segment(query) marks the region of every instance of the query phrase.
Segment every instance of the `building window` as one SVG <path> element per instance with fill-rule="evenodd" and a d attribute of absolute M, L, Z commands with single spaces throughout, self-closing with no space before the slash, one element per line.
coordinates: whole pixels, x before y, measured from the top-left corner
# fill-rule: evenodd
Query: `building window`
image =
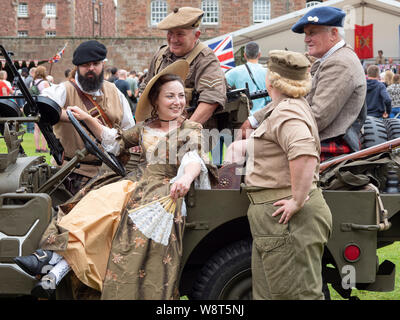
<path fill-rule="evenodd" d="M 219 16 L 219 12 L 218 1 L 216 0 L 206 0 L 201 2 L 201 8 L 204 12 L 204 15 L 202 21 L 203 24 L 209 24 L 213 25 L 218 24 Z"/>
<path fill-rule="evenodd" d="M 253 22 L 256 23 L 264 22 L 265 21 L 270 20 L 270 0 L 254 0 L 253 3 Z"/>
<path fill-rule="evenodd" d="M 55 37 L 56 35 L 56 31 L 46 31 L 45 36 L 48 37 Z"/>
<path fill-rule="evenodd" d="M 17 36 L 20 37 L 28 37 L 28 31 L 18 31 Z"/>
<path fill-rule="evenodd" d="M 100 22 L 98 20 L 98 8 L 95 8 L 94 11 L 94 22 L 96 23 Z"/>
<path fill-rule="evenodd" d="M 18 4 L 18 17 L 28 17 L 28 4 L 26 3 L 22 3 Z"/>
<path fill-rule="evenodd" d="M 48 18 L 56 17 L 56 4 L 54 3 L 46 3 L 45 8 L 45 16 Z"/>
<path fill-rule="evenodd" d="M 318 5 L 322 3 L 319 1 L 308 1 L 306 4 L 306 8 L 312 7 Z"/>
<path fill-rule="evenodd" d="M 151 25 L 156 25 L 161 21 L 167 16 L 167 5 L 166 1 L 151 1 Z"/>

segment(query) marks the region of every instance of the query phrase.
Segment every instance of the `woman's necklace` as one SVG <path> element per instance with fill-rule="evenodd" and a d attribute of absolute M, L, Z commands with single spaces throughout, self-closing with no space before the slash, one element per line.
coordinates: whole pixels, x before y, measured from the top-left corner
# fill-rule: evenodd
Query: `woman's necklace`
<path fill-rule="evenodd" d="M 178 117 L 175 118 L 171 120 L 165 120 L 160 118 L 158 119 L 162 122 L 171 122 L 176 120 L 177 118 Z"/>

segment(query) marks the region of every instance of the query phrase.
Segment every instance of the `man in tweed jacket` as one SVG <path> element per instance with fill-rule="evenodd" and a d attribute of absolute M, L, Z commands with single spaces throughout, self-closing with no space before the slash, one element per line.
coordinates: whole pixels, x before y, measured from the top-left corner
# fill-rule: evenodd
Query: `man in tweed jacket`
<path fill-rule="evenodd" d="M 306 97 L 313 111 L 317 123 L 321 141 L 321 161 L 340 154 L 359 150 L 358 136 L 366 116 L 366 109 L 364 105 L 366 90 L 366 80 L 363 68 L 356 54 L 344 41 L 343 22 L 345 14 L 342 10 L 331 7 L 319 7 L 311 10 L 306 14 L 292 27 L 292 31 L 299 33 L 305 33 L 305 41 L 308 46 L 309 55 L 317 58 L 310 71 L 313 78 L 311 91 Z M 262 109 L 257 112 L 243 124 L 242 129 L 255 128 L 262 122 L 265 114 Z"/>

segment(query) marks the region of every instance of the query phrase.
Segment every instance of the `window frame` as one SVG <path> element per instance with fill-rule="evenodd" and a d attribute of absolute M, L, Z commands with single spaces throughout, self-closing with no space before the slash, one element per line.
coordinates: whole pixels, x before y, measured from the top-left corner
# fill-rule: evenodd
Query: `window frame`
<path fill-rule="evenodd" d="M 28 4 L 29 3 L 19 3 L 18 6 L 17 13 L 17 17 L 20 18 L 24 18 L 29 17 Z M 19 10 L 23 7 L 25 7 L 25 11 L 23 11 Z"/>
<path fill-rule="evenodd" d="M 310 2 L 306 2 L 306 8 L 311 8 L 322 3 L 321 1 L 308 1 Z"/>
<path fill-rule="evenodd" d="M 99 23 L 99 10 L 98 8 L 94 8 L 94 13 L 93 11 L 94 17 L 94 19 L 93 17 L 95 23 Z"/>
<path fill-rule="evenodd" d="M 219 7 L 219 1 L 217 0 L 202 0 L 201 3 L 201 8 L 204 12 L 204 15 L 202 19 L 202 25 L 218 25 L 219 23 L 219 16 L 220 12 Z M 216 19 L 216 21 L 207 21 L 208 19 L 213 20 L 211 19 Z M 206 9 L 210 9 L 210 8 L 213 10 L 209 11 Z M 213 9 L 216 9 L 215 12 Z M 215 13 L 216 10 L 216 15 Z M 209 14 L 210 16 L 207 15 Z"/>
<path fill-rule="evenodd" d="M 52 2 L 49 2 L 45 4 L 45 17 L 48 18 L 56 18 L 57 16 L 57 7 L 56 3 Z M 50 12 L 53 11 L 54 11 L 54 13 Z"/>
<path fill-rule="evenodd" d="M 52 31 L 45 31 L 45 37 L 47 38 L 51 38 L 56 37 L 56 31 L 54 30 L 50 30 Z"/>
<path fill-rule="evenodd" d="M 29 36 L 28 30 L 18 30 L 17 33 L 17 37 L 20 38 L 24 38 Z"/>
<path fill-rule="evenodd" d="M 168 14 L 168 5 L 167 1 L 163 0 L 152 0 L 150 3 L 150 25 L 153 26 L 157 26 L 157 24 L 165 18 Z M 156 9 L 159 11 L 154 11 Z"/>
<path fill-rule="evenodd" d="M 260 23 L 271 20 L 271 1 L 269 0 L 253 0 L 253 24 Z M 266 9 L 267 12 L 263 13 L 260 13 L 261 8 Z M 265 19 L 255 19 L 260 16 L 265 16 Z M 265 6 L 263 3 L 261 3 L 262 1 L 265 2 Z M 260 5 L 260 4 L 263 4 L 262 8 Z M 258 5 L 258 6 L 255 5 L 259 4 Z"/>

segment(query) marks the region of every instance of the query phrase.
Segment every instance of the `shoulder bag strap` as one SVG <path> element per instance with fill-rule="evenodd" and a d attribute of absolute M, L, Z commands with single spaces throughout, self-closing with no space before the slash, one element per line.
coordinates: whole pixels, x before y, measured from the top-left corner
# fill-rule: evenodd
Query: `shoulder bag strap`
<path fill-rule="evenodd" d="M 256 86 L 258 90 L 261 90 L 257 84 L 249 67 L 246 62 L 245 65 L 245 66 L 253 82 Z M 267 105 L 268 101 L 266 97 L 265 96 L 264 99 Z"/>
<path fill-rule="evenodd" d="M 161 65 L 162 59 L 163 61 L 163 56 L 166 51 L 168 48 L 168 46 L 164 46 L 163 48 L 162 46 L 157 57 L 155 64 L 155 70 L 154 68 L 155 74 L 157 74 L 159 73 L 159 69 Z"/>
<path fill-rule="evenodd" d="M 79 96 L 87 109 L 89 114 L 95 118 L 99 119 L 102 123 L 104 125 L 109 127 L 110 128 L 114 127 L 106 114 L 99 104 L 95 101 L 93 99 L 90 95 L 85 94 L 78 86 L 75 82 L 74 79 L 70 79 L 70 82 L 76 90 Z"/>
<path fill-rule="evenodd" d="M 189 65 L 193 62 L 193 61 L 203 49 L 207 47 L 204 43 L 200 42 L 196 45 L 196 46 L 190 53 L 185 60 L 187 61 Z"/>
<path fill-rule="evenodd" d="M 250 69 L 248 65 L 247 64 L 246 62 L 245 65 L 245 66 L 250 76 L 250 77 L 255 85 L 256 85 L 257 89 L 260 90 L 260 89 L 256 82 Z"/>

